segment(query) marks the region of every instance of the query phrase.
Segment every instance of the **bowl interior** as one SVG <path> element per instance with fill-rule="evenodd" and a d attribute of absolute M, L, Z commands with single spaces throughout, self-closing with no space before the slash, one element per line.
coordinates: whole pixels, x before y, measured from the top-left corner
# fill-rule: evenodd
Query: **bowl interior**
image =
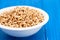
<path fill-rule="evenodd" d="M 40 28 L 48 22 L 49 18 L 48 14 L 44 11 L 41 9 L 35 7 L 27 6 L 19 6 L 20 7 L 28 7 L 32 9 L 39 10 L 41 13 L 42 11 L 42 13 L 44 17 L 44 21 L 43 22 L 31 27 L 21 28 L 15 28 L 7 27 L 3 25 L 0 24 L 0 28 L 2 28 L 10 30 L 25 30 L 32 29 L 40 27 Z M 6 11 L 6 10 L 10 11 L 10 9 L 12 9 L 18 6 L 12 6 L 13 7 L 10 7 L 4 8 L 0 10 L 0 14 L 4 12 L 2 11 Z"/>

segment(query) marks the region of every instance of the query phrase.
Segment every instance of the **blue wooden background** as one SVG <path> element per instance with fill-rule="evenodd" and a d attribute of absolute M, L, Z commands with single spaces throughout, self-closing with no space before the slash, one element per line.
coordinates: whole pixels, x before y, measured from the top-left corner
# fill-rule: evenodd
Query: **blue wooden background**
<path fill-rule="evenodd" d="M 0 0 L 0 9 L 11 6 L 20 5 L 27 5 L 37 7 L 42 9 L 46 11 L 49 15 L 49 22 L 45 25 L 43 26 L 39 32 L 32 36 L 28 37 L 20 38 L 13 37 L 6 35 L 3 31 L 2 32 L 0 28 L 0 40 L 60 40 L 60 0 Z"/>

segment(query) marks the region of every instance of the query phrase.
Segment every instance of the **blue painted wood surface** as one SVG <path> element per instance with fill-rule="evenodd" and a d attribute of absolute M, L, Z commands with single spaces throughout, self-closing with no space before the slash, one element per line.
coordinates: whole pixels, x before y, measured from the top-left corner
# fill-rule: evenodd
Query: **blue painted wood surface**
<path fill-rule="evenodd" d="M 60 0 L 0 0 L 0 9 L 11 6 L 20 5 L 27 5 L 37 7 L 42 9 L 46 11 L 49 15 L 49 22 L 45 25 L 43 26 L 39 32 L 34 35 L 29 37 L 21 38 L 12 37 L 7 35 L 2 31 L 1 30 L 0 28 L 0 40 L 60 40 Z"/>
<path fill-rule="evenodd" d="M 50 18 L 48 23 L 46 25 L 46 32 L 47 36 L 46 34 L 48 40 L 60 40 L 60 0 L 44 0 L 43 3 L 43 9 L 48 12 Z"/>

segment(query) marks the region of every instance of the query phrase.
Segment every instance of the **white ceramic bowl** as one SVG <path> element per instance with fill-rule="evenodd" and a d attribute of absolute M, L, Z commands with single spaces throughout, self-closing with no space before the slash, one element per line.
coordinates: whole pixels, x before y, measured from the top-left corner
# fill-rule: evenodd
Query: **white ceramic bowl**
<path fill-rule="evenodd" d="M 13 28 L 7 27 L 3 25 L 0 25 L 0 27 L 2 30 L 3 31 L 7 34 L 12 36 L 19 37 L 25 37 L 30 36 L 38 32 L 43 26 L 44 25 L 48 22 L 49 18 L 48 14 L 44 11 L 41 9 L 29 6 L 18 6 L 21 7 L 28 7 L 33 9 L 38 10 L 41 12 L 43 12 L 41 13 L 45 16 L 44 17 L 45 20 L 41 23 L 32 27 L 22 28 Z M 13 6 L 11 7 L 4 8 L 0 10 L 0 14 L 4 11 L 6 10 L 11 11 L 8 9 L 11 9 L 17 6 Z"/>

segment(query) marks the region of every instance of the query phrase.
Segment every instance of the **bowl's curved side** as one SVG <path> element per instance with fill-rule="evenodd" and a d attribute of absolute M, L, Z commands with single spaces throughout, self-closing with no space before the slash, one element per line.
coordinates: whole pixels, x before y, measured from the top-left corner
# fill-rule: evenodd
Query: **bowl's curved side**
<path fill-rule="evenodd" d="M 32 35 L 36 33 L 41 29 L 39 28 L 35 28 L 35 29 L 23 30 L 12 30 L 2 29 L 2 31 L 3 31 L 7 34 L 11 36 L 18 37 L 27 37 Z"/>

